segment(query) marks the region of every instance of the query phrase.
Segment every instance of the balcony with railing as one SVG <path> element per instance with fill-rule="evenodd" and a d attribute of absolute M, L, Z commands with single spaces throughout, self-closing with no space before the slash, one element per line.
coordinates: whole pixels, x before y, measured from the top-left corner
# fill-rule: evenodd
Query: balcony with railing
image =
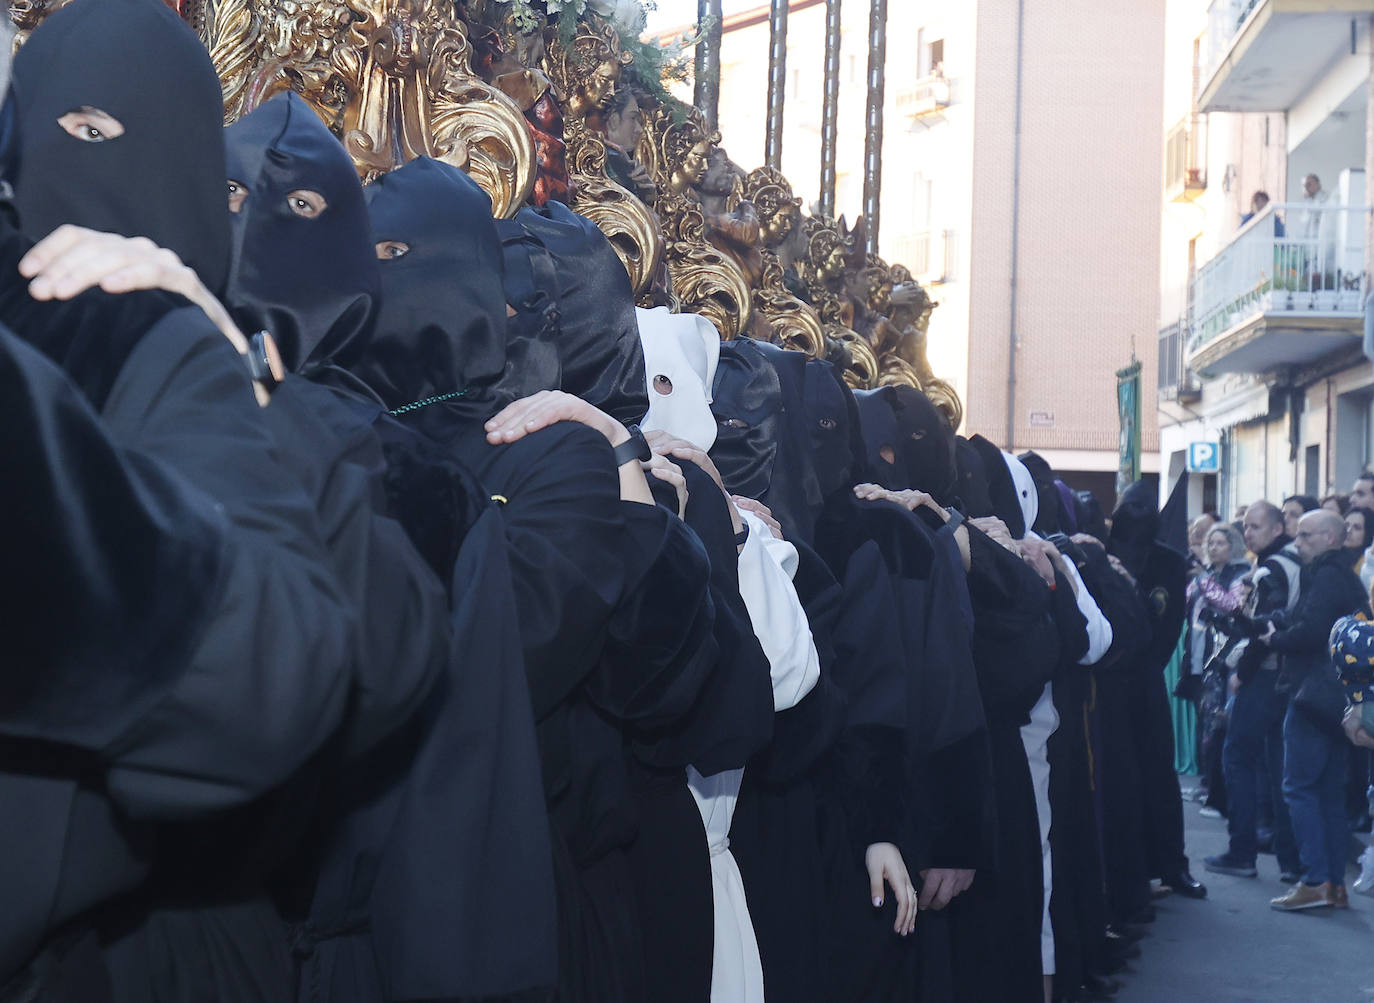
<path fill-rule="evenodd" d="M 1161 403 L 1177 402 L 1183 404 L 1195 403 L 1201 397 L 1201 385 L 1196 375 L 1186 364 L 1185 349 L 1188 333 L 1188 323 L 1184 317 L 1162 329 L 1159 333 L 1158 360 L 1158 395 Z"/>
<path fill-rule="evenodd" d="M 917 80 L 910 86 L 898 91 L 896 98 L 896 107 L 899 112 L 912 118 L 919 118 L 940 113 L 950 105 L 952 92 L 950 80 L 945 76 L 942 69 L 937 69 L 935 72 Z"/>
<path fill-rule="evenodd" d="M 1367 291 L 1364 267 L 1364 234 L 1368 208 L 1297 203 L 1272 205 L 1246 223 L 1232 242 L 1198 270 L 1192 285 L 1193 312 L 1186 349 L 1186 364 L 1196 372 L 1212 375 L 1231 372 L 1262 373 L 1283 366 L 1310 362 L 1360 336 L 1362 330 L 1363 302 Z"/>
<path fill-rule="evenodd" d="M 1325 73 L 1342 53 L 1351 51 L 1355 21 L 1360 15 L 1374 12 L 1374 0 L 1212 0 L 1208 10 L 1208 60 L 1198 104 L 1200 111 L 1254 112 L 1287 111 Z"/>

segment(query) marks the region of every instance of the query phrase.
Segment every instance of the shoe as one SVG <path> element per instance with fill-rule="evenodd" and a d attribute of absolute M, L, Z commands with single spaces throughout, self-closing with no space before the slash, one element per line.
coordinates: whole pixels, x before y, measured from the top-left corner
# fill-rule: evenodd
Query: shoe
<path fill-rule="evenodd" d="M 1331 887 L 1329 883 L 1313 886 L 1298 882 L 1285 895 L 1271 899 L 1271 907 L 1277 910 L 1286 912 L 1307 910 L 1331 906 L 1333 904 Z"/>
<path fill-rule="evenodd" d="M 1257 877 L 1257 869 L 1254 862 L 1247 864 L 1226 854 L 1214 856 L 1204 858 L 1204 866 L 1207 871 L 1236 877 L 1253 878 Z"/>
<path fill-rule="evenodd" d="M 1332 886 L 1330 895 L 1328 900 L 1333 909 L 1350 909 L 1350 904 L 1347 890 L 1344 885 Z"/>
<path fill-rule="evenodd" d="M 1106 936 L 1109 941 L 1123 941 L 1127 943 L 1136 943 L 1145 938 L 1148 932 L 1143 926 L 1128 924 L 1110 924 L 1106 931 Z"/>
<path fill-rule="evenodd" d="M 1352 886 L 1356 892 L 1364 894 L 1374 893 L 1374 845 L 1364 851 L 1359 860 L 1361 867 L 1361 873 Z"/>
<path fill-rule="evenodd" d="M 1208 793 L 1207 789 L 1202 787 L 1194 787 L 1181 790 L 1181 796 L 1182 800 L 1195 803 L 1204 801 Z"/>
<path fill-rule="evenodd" d="M 1167 886 L 1160 883 L 1151 883 L 1151 899 L 1158 899 L 1164 898 L 1172 894 L 1172 889 Z"/>
<path fill-rule="evenodd" d="M 1199 811 L 1199 815 L 1204 818 L 1215 819 L 1221 819 L 1224 815 L 1217 809 L 1208 805 L 1204 805 Z"/>
<path fill-rule="evenodd" d="M 1206 886 L 1199 882 L 1185 869 L 1175 874 L 1163 876 L 1163 883 L 1172 888 L 1174 892 L 1185 897 L 1199 900 L 1205 898 L 1207 894 Z"/>
<path fill-rule="evenodd" d="M 1280 874 L 1279 880 L 1282 884 L 1291 886 L 1299 882 L 1301 878 L 1300 872 L 1295 871 L 1285 871 Z"/>

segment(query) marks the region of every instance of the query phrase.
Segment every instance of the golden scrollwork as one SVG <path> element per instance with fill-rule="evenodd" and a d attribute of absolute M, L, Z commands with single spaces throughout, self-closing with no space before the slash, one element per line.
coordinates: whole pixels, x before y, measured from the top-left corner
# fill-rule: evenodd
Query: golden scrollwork
<path fill-rule="evenodd" d="M 653 138 L 655 175 L 659 195 L 655 205 L 665 237 L 665 258 L 674 293 L 681 301 L 683 309 L 701 314 L 712 320 L 725 340 L 732 340 L 748 330 L 753 307 L 751 286 L 739 264 L 708 241 L 706 220 L 696 187 L 705 175 L 711 148 L 720 138 L 706 131 L 700 113 L 693 109 L 680 119 L 665 108 L 658 108 L 645 129 Z"/>
<path fill-rule="evenodd" d="M 512 100 L 474 74 L 468 28 L 446 0 L 224 0 L 217 6 L 208 43 L 224 89 L 226 118 L 231 121 L 248 113 L 273 94 L 288 88 L 298 91 L 343 140 L 365 180 L 424 154 L 467 170 L 491 196 L 496 214 L 509 217 L 529 198 L 535 167 L 533 145 L 521 111 Z"/>
<path fill-rule="evenodd" d="M 593 221 L 607 237 L 628 272 L 636 297 L 650 287 L 664 257 L 664 242 L 658 219 L 651 208 L 607 175 L 604 136 L 589 118 L 601 119 L 614 95 L 621 68 L 632 59 L 620 50 L 618 33 L 609 23 L 591 14 L 580 23 L 570 46 L 556 40 L 550 44 L 545 62 L 551 79 L 562 94 L 568 95 L 564 128 L 568 168 L 574 192 L 573 209 Z"/>

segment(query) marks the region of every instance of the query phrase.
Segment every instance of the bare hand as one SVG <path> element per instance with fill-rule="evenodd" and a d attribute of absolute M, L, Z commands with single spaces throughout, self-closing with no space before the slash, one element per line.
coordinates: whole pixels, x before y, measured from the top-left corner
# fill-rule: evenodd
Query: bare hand
<path fill-rule="evenodd" d="M 681 468 L 661 455 L 655 455 L 652 459 L 642 464 L 645 473 L 670 484 L 675 490 L 678 498 L 678 513 L 679 519 L 685 517 L 685 510 L 689 495 L 684 474 Z"/>
<path fill-rule="evenodd" d="M 1049 550 L 1050 545 L 1037 537 L 1029 536 L 1019 542 L 1022 558 L 1037 572 L 1047 585 L 1055 586 L 1055 569 L 1050 557 Z"/>
<path fill-rule="evenodd" d="M 1242 685 L 1241 680 L 1238 674 L 1233 672 L 1229 675 L 1228 684 L 1228 689 L 1230 694 L 1234 695 L 1238 693 Z"/>
<path fill-rule="evenodd" d="M 952 900 L 971 886 L 975 876 L 975 870 L 933 868 L 921 872 L 923 883 L 919 900 L 919 907 L 925 909 L 941 910 L 947 906 Z"/>
<path fill-rule="evenodd" d="M 748 511 L 759 517 L 768 527 L 773 536 L 780 541 L 784 539 L 782 527 L 774 517 L 768 507 L 755 500 L 736 495 L 729 496 L 733 504 L 743 511 Z"/>
<path fill-rule="evenodd" d="M 628 440 L 629 434 L 625 427 L 587 402 L 566 392 L 546 390 L 513 402 L 486 423 L 487 441 L 493 445 L 515 442 L 526 435 L 562 421 L 578 422 L 601 432 L 614 447 Z"/>
<path fill-rule="evenodd" d="M 1274 623 L 1270 621 L 1265 632 L 1257 639 L 1267 645 L 1271 643 L 1277 629 Z"/>
<path fill-rule="evenodd" d="M 917 895 L 900 852 L 894 844 L 884 842 L 870 845 L 866 850 L 865 863 L 870 880 L 870 890 L 874 907 L 879 908 L 884 904 L 883 890 L 884 880 L 891 889 L 897 905 L 894 931 L 904 937 L 913 932 L 918 910 Z"/>
<path fill-rule="evenodd" d="M 926 507 L 937 513 L 943 521 L 948 521 L 951 517 L 948 511 L 937 503 L 928 493 L 910 489 L 898 490 L 887 489 L 873 483 L 866 483 L 855 486 L 854 493 L 861 500 L 888 500 L 913 511 L 921 507 Z"/>
<path fill-rule="evenodd" d="M 69 300 L 90 289 L 97 288 L 114 295 L 139 290 L 159 289 L 178 294 L 201 308 L 241 356 L 249 354 L 249 343 L 222 304 L 201 282 L 196 273 L 171 250 L 160 247 L 146 237 L 129 237 L 63 224 L 29 250 L 19 262 L 18 270 L 29 282 L 29 296 L 38 301 Z M 259 403 L 265 406 L 269 398 L 265 387 L 254 383 Z"/>
<path fill-rule="evenodd" d="M 1006 524 L 997 517 L 980 517 L 967 520 L 974 526 L 995 542 L 1012 552 L 1020 556 L 1020 548 L 1012 537 Z"/>
<path fill-rule="evenodd" d="M 663 430 L 653 430 L 644 433 L 650 448 L 657 454 L 663 456 L 672 456 L 691 462 L 708 474 L 724 492 L 728 495 L 717 467 L 706 452 L 688 441 L 675 437 Z"/>
<path fill-rule="evenodd" d="M 1362 710 L 1361 705 L 1355 704 L 1347 707 L 1342 722 L 1343 729 L 1351 742 L 1357 746 L 1367 748 L 1374 748 L 1374 737 L 1362 727 Z"/>

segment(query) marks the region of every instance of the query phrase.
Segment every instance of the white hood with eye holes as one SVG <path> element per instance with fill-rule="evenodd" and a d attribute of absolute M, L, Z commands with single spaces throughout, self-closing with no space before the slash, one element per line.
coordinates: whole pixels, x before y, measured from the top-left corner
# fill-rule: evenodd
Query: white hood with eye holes
<path fill-rule="evenodd" d="M 1025 523 L 1025 532 L 1028 536 L 1034 533 L 1034 525 L 1038 517 L 1039 498 L 1033 476 L 1017 456 L 1003 450 L 1003 458 L 1010 474 Z"/>
<path fill-rule="evenodd" d="M 662 307 L 650 310 L 636 309 L 638 325 L 645 363 L 649 406 L 641 425 L 644 431 L 660 430 L 691 443 L 704 451 L 709 450 L 716 440 L 717 425 L 709 407 L 720 348 L 718 330 L 705 318 L 695 314 L 674 314 Z"/>

